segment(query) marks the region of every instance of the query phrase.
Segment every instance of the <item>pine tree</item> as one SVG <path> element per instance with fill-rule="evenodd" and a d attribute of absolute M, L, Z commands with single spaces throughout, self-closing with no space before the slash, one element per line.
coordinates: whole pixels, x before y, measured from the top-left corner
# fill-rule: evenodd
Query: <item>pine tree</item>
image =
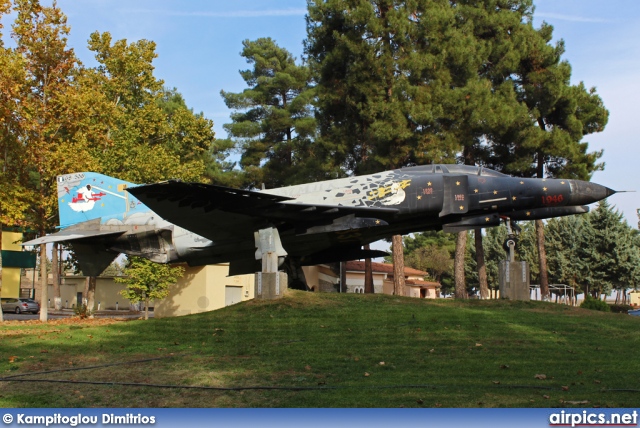
<path fill-rule="evenodd" d="M 587 90 L 583 83 L 570 85 L 571 67 L 569 63 L 561 59 L 564 49 L 563 40 L 551 45 L 553 27 L 545 23 L 537 31 L 528 23 L 524 50 L 512 75 L 512 81 L 519 100 L 528 109 L 529 123 L 520 119 L 514 122 L 513 130 L 494 140 L 495 163 L 503 165 L 503 171 L 519 176 L 589 179 L 593 172 L 604 167 L 597 163 L 603 152 L 588 152 L 588 144 L 582 141 L 583 135 L 603 131 L 608 119 L 608 113 L 594 88 Z M 543 221 L 537 220 L 536 227 L 540 274 L 540 285 L 543 298 L 549 297 Z"/>
<path fill-rule="evenodd" d="M 313 163 L 311 144 L 316 127 L 311 108 L 312 95 L 310 70 L 305 65 L 297 65 L 293 56 L 285 49 L 280 47 L 270 38 L 261 38 L 254 41 L 244 40 L 241 54 L 253 68 L 239 72 L 249 87 L 240 93 L 220 92 L 228 108 L 235 110 L 231 117 L 233 122 L 224 125 L 232 141 L 236 143 L 241 154 L 240 164 L 246 174 L 245 186 L 258 187 L 263 184 L 269 187 L 274 187 L 300 183 L 307 181 L 307 169 L 304 162 Z"/>
<path fill-rule="evenodd" d="M 633 285 L 637 278 L 638 260 L 638 251 L 637 242 L 631 229 L 623 218 L 623 215 L 605 200 L 600 202 L 597 209 L 590 213 L 588 220 L 592 231 L 587 237 L 588 241 L 582 243 L 581 248 L 582 258 L 585 263 L 589 263 L 592 275 L 592 285 L 590 289 L 592 293 L 609 294 L 612 289 L 625 289 Z"/>

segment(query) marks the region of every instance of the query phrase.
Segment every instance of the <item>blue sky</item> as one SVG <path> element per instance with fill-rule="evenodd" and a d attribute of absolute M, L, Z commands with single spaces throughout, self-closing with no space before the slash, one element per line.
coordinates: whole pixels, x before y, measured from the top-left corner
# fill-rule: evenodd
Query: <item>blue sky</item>
<path fill-rule="evenodd" d="M 69 43 L 86 66 L 96 64 L 85 43 L 93 31 L 110 32 L 114 39 L 140 40 L 145 38 L 157 43 L 156 76 L 164 80 L 167 87 L 176 87 L 184 96 L 189 106 L 214 121 L 217 137 L 224 138 L 223 124 L 229 122 L 229 112 L 220 96 L 220 90 L 239 92 L 246 88 L 238 72 L 249 67 L 240 55 L 243 40 L 270 37 L 297 57 L 301 57 L 303 50 L 302 42 L 306 35 L 305 26 L 306 0 L 238 0 L 232 1 L 206 0 L 58 0 L 58 4 L 67 16 L 71 29 Z M 614 3 L 592 0 L 537 0 L 534 24 L 538 27 L 543 20 L 553 25 L 555 39 L 563 38 L 566 45 L 565 58 L 572 64 L 574 83 L 583 81 L 587 87 L 595 86 L 610 112 L 610 120 L 604 132 L 586 137 L 591 150 L 604 150 L 605 171 L 594 174 L 593 181 L 618 190 L 640 190 L 640 145 L 637 141 L 637 126 L 640 120 L 636 115 L 636 103 L 640 95 L 640 2 L 633 0 L 619 0 Z M 640 208 L 640 193 L 623 193 L 610 197 L 610 202 L 623 212 L 629 223 L 635 226 L 637 222 L 636 208 Z"/>

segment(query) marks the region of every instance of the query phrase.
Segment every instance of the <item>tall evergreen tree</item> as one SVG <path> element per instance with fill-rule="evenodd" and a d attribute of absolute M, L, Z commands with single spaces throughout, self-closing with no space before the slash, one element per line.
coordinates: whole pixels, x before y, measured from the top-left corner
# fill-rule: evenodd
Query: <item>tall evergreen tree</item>
<path fill-rule="evenodd" d="M 308 172 L 304 162 L 314 163 L 311 155 L 311 145 L 316 127 L 311 108 L 312 95 L 310 70 L 305 65 L 297 65 L 293 56 L 285 49 L 280 47 L 270 38 L 261 38 L 254 41 L 244 40 L 241 54 L 253 68 L 239 72 L 249 87 L 240 93 L 220 92 L 227 106 L 236 111 L 231 115 L 232 123 L 223 125 L 231 139 L 238 143 L 241 154 L 241 164 L 246 176 L 246 185 L 256 187 L 264 184 L 269 187 L 283 186 L 308 181 Z"/>
<path fill-rule="evenodd" d="M 520 176 L 589 179 L 593 172 L 604 167 L 597 163 L 603 152 L 588 152 L 588 144 L 582 141 L 584 135 L 603 130 L 608 120 L 608 113 L 594 87 L 587 90 L 583 83 L 570 85 L 571 67 L 567 61 L 561 59 L 564 49 L 563 40 L 551 46 L 553 27 L 545 23 L 538 29 L 534 29 L 530 22 L 525 25 L 525 46 L 516 69 L 510 77 L 520 101 L 528 110 L 528 121 L 516 120 L 512 130 L 501 137 L 493 140 L 494 162 L 505 172 Z M 543 222 L 539 220 L 536 224 L 541 293 L 545 299 L 549 296 Z"/>
<path fill-rule="evenodd" d="M 402 166 L 409 162 L 425 163 L 452 160 L 457 156 L 460 163 L 503 166 L 505 160 L 494 152 L 495 142 L 511 141 L 515 135 L 525 134 L 521 128 L 530 128 L 529 111 L 514 80 L 530 49 L 531 37 L 538 35 L 531 23 L 533 8 L 531 0 L 500 2 L 494 0 L 457 2 L 416 0 L 341 1 L 332 0 L 324 2 L 309 1 L 307 53 L 318 80 L 318 115 L 320 131 L 319 147 L 325 150 L 335 162 L 333 171 L 364 173 Z M 459 251 L 456 257 L 460 268 L 464 258 L 464 236 L 460 235 Z M 458 269 L 461 290 L 465 287 L 462 269 Z"/>
<path fill-rule="evenodd" d="M 609 294 L 612 289 L 625 289 L 637 283 L 638 273 L 639 252 L 634 233 L 623 218 L 622 213 L 610 206 L 606 200 L 600 202 L 597 209 L 590 213 L 588 219 L 590 230 L 584 234 L 585 239 L 579 249 L 580 258 L 584 263 L 589 265 L 591 276 L 591 284 L 590 291 L 594 294 L 604 293 Z"/>
<path fill-rule="evenodd" d="M 439 125 L 436 118 L 441 116 L 441 103 L 433 101 L 441 89 L 442 76 L 444 56 L 437 45 L 437 40 L 444 40 L 449 34 L 448 25 L 453 19 L 453 14 L 449 7 L 438 2 L 385 0 L 375 1 L 359 0 L 355 1 L 332 0 L 325 2 L 308 1 L 306 52 L 317 83 L 317 115 L 320 134 L 315 146 L 322 159 L 326 159 L 325 175 L 334 177 L 351 174 L 362 174 L 401 167 L 409 163 L 452 160 L 455 152 L 455 144 L 438 134 Z M 403 290 L 404 269 L 401 236 L 393 236 L 395 289 L 398 294 Z"/>

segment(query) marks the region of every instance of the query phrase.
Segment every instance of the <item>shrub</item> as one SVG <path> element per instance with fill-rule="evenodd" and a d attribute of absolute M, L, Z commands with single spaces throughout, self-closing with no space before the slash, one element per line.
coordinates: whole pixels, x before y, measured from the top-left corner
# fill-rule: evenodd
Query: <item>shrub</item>
<path fill-rule="evenodd" d="M 91 316 L 93 312 L 88 308 L 86 304 L 81 304 L 74 307 L 74 314 L 80 318 L 83 319 L 87 318 Z"/>
<path fill-rule="evenodd" d="M 610 312 L 610 308 L 608 304 L 604 301 L 594 298 L 588 295 L 585 295 L 585 298 L 579 307 L 583 308 L 601 311 L 606 312 Z"/>
<path fill-rule="evenodd" d="M 617 313 L 621 313 L 626 314 L 629 310 L 634 309 L 632 306 L 628 305 L 616 304 L 612 304 L 614 305 L 609 305 L 611 310 L 611 312 Z"/>

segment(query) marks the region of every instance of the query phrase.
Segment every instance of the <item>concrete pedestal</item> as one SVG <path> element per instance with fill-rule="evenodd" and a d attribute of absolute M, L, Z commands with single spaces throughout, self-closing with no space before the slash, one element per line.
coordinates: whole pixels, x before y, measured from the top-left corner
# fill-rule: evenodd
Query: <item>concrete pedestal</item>
<path fill-rule="evenodd" d="M 288 275 L 284 272 L 279 272 L 275 273 L 256 273 L 255 278 L 255 298 L 268 300 L 277 299 L 283 297 L 288 283 Z"/>
<path fill-rule="evenodd" d="M 528 301 L 530 300 L 530 291 L 529 287 L 530 283 L 529 274 L 529 266 L 527 262 L 518 262 L 500 261 L 499 268 L 499 281 L 500 297 L 506 299 Z"/>

